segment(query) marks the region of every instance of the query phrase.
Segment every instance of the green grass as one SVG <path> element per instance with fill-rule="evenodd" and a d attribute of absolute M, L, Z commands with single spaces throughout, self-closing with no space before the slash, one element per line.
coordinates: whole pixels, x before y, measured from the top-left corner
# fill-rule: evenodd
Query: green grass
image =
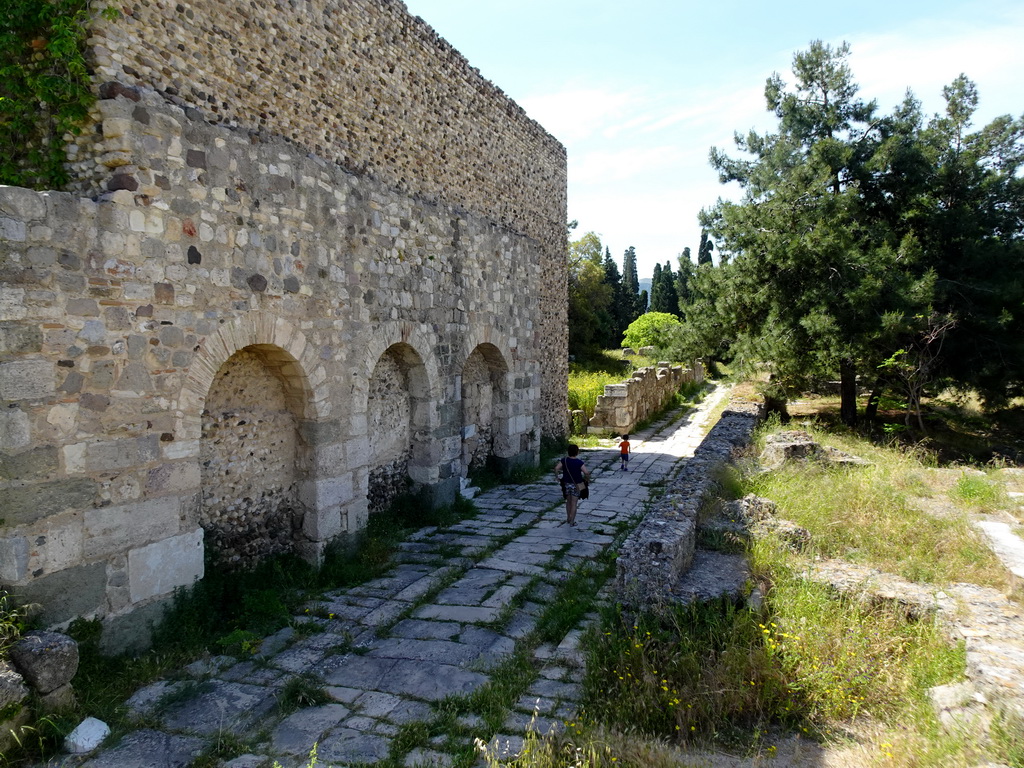
<path fill-rule="evenodd" d="M 279 693 L 277 701 L 279 711 L 287 716 L 300 709 L 318 706 L 329 703 L 333 700 L 324 688 L 322 680 L 314 675 L 308 673 L 293 677 L 286 682 Z"/>
<path fill-rule="evenodd" d="M 1000 589 L 1008 586 L 1005 571 L 963 513 L 940 517 L 916 509 L 908 498 L 927 492 L 927 467 L 916 453 L 878 446 L 853 434 L 828 434 L 810 426 L 809 430 L 819 441 L 874 462 L 871 467 L 845 468 L 792 462 L 775 471 L 751 475 L 743 490 L 770 498 L 779 506 L 779 515 L 808 529 L 812 536 L 810 556 L 845 559 L 852 562 L 872 566 L 913 581 L 944 585 L 963 580 Z"/>
<path fill-rule="evenodd" d="M 960 506 L 971 511 L 986 512 L 994 512 L 1007 508 L 1009 500 L 1004 488 L 999 482 L 983 475 L 964 473 L 960 475 L 954 487 L 949 493 L 950 498 Z"/>
<path fill-rule="evenodd" d="M 0 587 L 0 660 L 8 660 L 10 649 L 17 641 L 26 628 L 28 609 L 14 602 L 10 596 Z"/>
<path fill-rule="evenodd" d="M 574 373 L 570 372 L 568 384 L 568 406 L 570 410 L 582 410 L 588 418 L 593 418 L 598 397 L 604 394 L 605 385 L 617 384 L 627 380 L 628 376 L 622 373 L 616 374 L 611 374 L 603 372 L 588 372 Z"/>

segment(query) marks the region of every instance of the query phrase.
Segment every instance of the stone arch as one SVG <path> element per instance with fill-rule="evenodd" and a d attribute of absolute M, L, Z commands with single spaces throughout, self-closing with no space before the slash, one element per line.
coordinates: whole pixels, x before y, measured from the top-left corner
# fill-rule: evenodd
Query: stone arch
<path fill-rule="evenodd" d="M 201 414 L 215 375 L 233 354 L 247 347 L 260 345 L 280 348 L 291 364 L 282 365 L 281 372 L 286 381 L 289 398 L 304 421 L 323 421 L 330 416 L 331 408 L 326 385 L 327 377 L 325 369 L 300 329 L 285 320 L 263 312 L 251 312 L 230 322 L 224 323 L 201 343 L 184 379 L 176 408 L 176 440 L 188 441 L 192 455 L 197 456 L 202 427 Z"/>
<path fill-rule="evenodd" d="M 405 342 L 398 342 L 390 346 L 379 356 L 367 381 L 368 386 L 366 411 L 369 449 L 368 503 L 370 514 L 384 510 L 403 492 L 430 483 L 436 475 L 435 452 L 431 450 L 431 436 L 435 410 L 429 378 L 423 359 L 411 345 Z"/>
<path fill-rule="evenodd" d="M 200 471 L 202 494 L 199 521 L 215 554 L 225 563 L 251 565 L 268 556 L 291 551 L 300 534 L 305 511 L 299 493 L 310 461 L 298 431 L 304 398 L 300 380 L 289 379 L 287 373 L 296 364 L 281 348 L 270 345 L 250 345 L 232 354 L 215 375 L 202 412 L 202 438 L 200 444 Z"/>
<path fill-rule="evenodd" d="M 461 435 L 461 476 L 465 477 L 471 472 L 484 467 L 492 457 L 509 458 L 509 441 L 498 438 L 509 434 L 509 418 L 508 365 L 505 357 L 495 344 L 486 342 L 476 346 L 466 358 L 461 371 L 462 430 Z"/>
<path fill-rule="evenodd" d="M 438 341 L 426 326 L 405 322 L 384 322 L 374 327 L 372 337 L 366 341 L 364 363 L 361 369 L 353 370 L 350 403 L 354 417 L 353 434 L 358 440 L 358 447 L 353 450 L 361 458 L 359 478 L 356 493 L 365 505 L 371 496 L 369 479 L 375 468 L 372 462 L 373 446 L 376 436 L 369 426 L 370 386 L 378 363 L 388 350 L 401 355 L 411 377 L 408 384 L 414 392 L 415 411 L 410 407 L 412 420 L 410 460 L 407 467 L 409 481 L 414 489 L 436 487 L 441 476 L 442 444 L 436 437 L 439 425 L 438 405 L 440 401 L 441 379 L 437 361 L 434 356 L 423 352 L 437 349 Z M 365 524 L 365 518 L 361 518 L 361 525 Z"/>
<path fill-rule="evenodd" d="M 342 530 L 338 495 L 323 492 L 330 481 L 315 475 L 316 455 L 306 437 L 313 432 L 311 425 L 327 420 L 330 413 L 326 372 L 302 333 L 288 322 L 258 311 L 224 324 L 202 342 L 188 370 L 178 400 L 174 453 L 180 458 L 197 462 L 202 502 L 198 513 L 199 521 L 216 551 L 228 562 L 253 563 L 264 556 L 295 548 L 309 559 L 317 559 L 325 542 Z"/>

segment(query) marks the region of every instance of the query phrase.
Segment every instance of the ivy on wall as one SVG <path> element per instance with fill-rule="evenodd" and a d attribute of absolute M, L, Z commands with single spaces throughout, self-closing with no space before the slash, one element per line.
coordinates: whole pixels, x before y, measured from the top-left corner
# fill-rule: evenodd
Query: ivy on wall
<path fill-rule="evenodd" d="M 68 181 L 64 163 L 65 134 L 77 134 L 95 97 L 90 88 L 90 74 L 85 58 L 86 40 L 89 34 L 93 0 L 3 0 L 0 4 L 0 183 L 35 188 L 61 188 Z M 106 17 L 116 17 L 119 11 L 108 7 L 102 11 Z"/>

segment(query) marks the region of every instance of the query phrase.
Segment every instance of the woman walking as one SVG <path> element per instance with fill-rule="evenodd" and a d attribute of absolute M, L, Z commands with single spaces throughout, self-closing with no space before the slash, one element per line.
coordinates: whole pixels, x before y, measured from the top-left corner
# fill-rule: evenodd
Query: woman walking
<path fill-rule="evenodd" d="M 561 483 L 563 495 L 566 501 L 567 522 L 571 527 L 576 525 L 575 520 L 580 493 L 584 490 L 586 481 L 590 475 L 582 460 L 578 458 L 579 448 L 576 444 L 569 444 L 567 451 L 567 457 L 559 460 L 555 466 L 556 479 Z"/>

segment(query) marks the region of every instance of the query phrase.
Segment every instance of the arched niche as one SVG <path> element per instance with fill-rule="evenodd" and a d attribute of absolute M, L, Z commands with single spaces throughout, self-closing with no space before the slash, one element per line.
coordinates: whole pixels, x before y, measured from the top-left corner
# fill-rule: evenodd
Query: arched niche
<path fill-rule="evenodd" d="M 410 344 L 402 342 L 389 346 L 378 358 L 368 382 L 367 399 L 367 433 L 370 456 L 367 497 L 370 514 L 385 510 L 402 494 L 430 482 L 436 470 L 429 439 L 432 404 L 430 394 L 429 378 L 422 358 Z"/>
<path fill-rule="evenodd" d="M 500 350 L 493 344 L 483 343 L 476 346 L 468 356 L 463 366 L 461 376 L 462 428 L 461 473 L 463 477 L 485 466 L 492 457 L 508 457 L 509 441 L 498 439 L 509 434 L 508 415 L 508 365 Z"/>
<path fill-rule="evenodd" d="M 301 499 L 301 489 L 310 462 L 299 428 L 309 399 L 306 377 L 297 361 L 283 349 L 271 344 L 251 344 L 229 355 L 214 375 L 203 407 L 199 455 L 202 495 L 199 521 L 206 533 L 207 542 L 219 559 L 229 565 L 252 565 L 265 557 L 291 551 L 300 539 L 306 509 Z"/>

